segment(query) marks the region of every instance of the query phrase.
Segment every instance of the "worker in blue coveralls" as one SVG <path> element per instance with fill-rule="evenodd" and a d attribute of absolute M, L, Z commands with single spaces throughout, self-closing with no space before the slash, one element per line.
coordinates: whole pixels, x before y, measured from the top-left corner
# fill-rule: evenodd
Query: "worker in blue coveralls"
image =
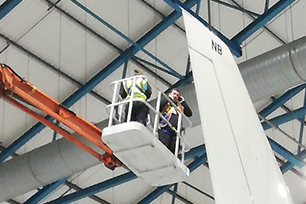
<path fill-rule="evenodd" d="M 151 96 L 152 92 L 151 86 L 149 85 L 148 81 L 145 77 L 141 76 L 140 77 L 141 72 L 137 70 L 134 70 L 134 75 L 136 76 L 140 76 L 135 78 L 136 80 L 134 90 L 134 98 L 140 98 L 144 100 L 148 100 Z M 146 126 L 148 114 L 149 114 L 149 107 L 145 106 L 147 105 L 141 101 L 133 101 L 131 117 L 131 121 L 136 121 L 141 123 L 145 126 Z M 132 93 L 133 79 L 129 79 L 129 80 L 123 82 L 119 93 L 122 98 L 126 100 L 130 98 Z M 128 111 L 129 107 L 129 103 L 128 103 L 125 109 L 125 121 L 127 121 Z"/>

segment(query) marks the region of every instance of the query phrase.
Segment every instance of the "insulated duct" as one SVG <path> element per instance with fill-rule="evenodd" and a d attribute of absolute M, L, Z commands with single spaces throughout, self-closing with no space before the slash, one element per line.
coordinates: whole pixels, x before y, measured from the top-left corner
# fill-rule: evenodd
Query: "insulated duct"
<path fill-rule="evenodd" d="M 5 162 L 0 165 L 0 202 L 10 199 L 33 190 L 69 176 L 91 167 L 100 163 L 98 159 L 64 138 L 63 138 L 46 145 L 45 145 L 20 156 Z M 75 134 L 74 136 L 101 154 L 105 152 L 82 137 Z M 96 125 L 102 129 L 107 126 L 108 119 Z"/>
<path fill-rule="evenodd" d="M 97 159 L 65 139 L 61 139 L 36 149 L 21 156 L 0 164 L 0 202 L 7 200 L 32 190 L 86 169 L 91 167 L 100 163 Z M 250 95 L 253 103 L 270 96 L 281 93 L 292 87 L 305 82 L 306 78 L 306 37 L 303 38 L 259 56 L 245 62 L 239 65 L 243 77 Z M 195 91 L 192 83 L 187 86 L 180 88 L 183 96 L 187 99 L 189 104 L 193 111 L 192 121 L 194 126 L 200 125 L 200 120 Z M 97 125 L 102 129 L 107 126 L 107 121 L 103 121 Z M 85 141 L 84 143 L 89 144 Z"/>
<path fill-rule="evenodd" d="M 281 47 L 280 47 L 244 62 L 239 65 L 239 68 L 251 98 L 254 103 L 262 99 L 278 94 L 282 93 L 290 88 L 300 84 L 305 83 L 306 79 L 306 36 Z"/>

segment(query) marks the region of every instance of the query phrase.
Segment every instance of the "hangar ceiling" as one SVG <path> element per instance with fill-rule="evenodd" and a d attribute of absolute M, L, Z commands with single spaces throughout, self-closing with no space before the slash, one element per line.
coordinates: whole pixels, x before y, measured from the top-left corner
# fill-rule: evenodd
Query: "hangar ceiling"
<path fill-rule="evenodd" d="M 135 68 L 139 69 L 163 91 L 173 86 L 185 87 L 192 82 L 191 67 L 189 67 L 187 45 L 182 16 L 163 0 L 108 0 L 1 0 L 0 5 L 0 62 L 7 64 L 28 81 L 48 95 L 60 102 L 88 121 L 96 123 L 107 119 L 106 106 L 110 103 L 112 92 L 109 85 L 112 81 L 121 79 L 126 69 L 126 76 L 131 76 Z M 195 126 L 187 131 L 186 136 L 192 146 L 190 157 L 192 172 L 188 180 L 177 185 L 153 188 L 123 168 L 119 168 L 112 172 L 100 163 L 48 185 L 11 198 L 1 203 L 71 203 L 174 203 L 214 203 L 214 197 L 209 174 L 209 167 L 206 160 L 200 126 Z M 260 1 L 242 0 L 229 1 L 209 0 L 187 0 L 182 2 L 207 23 L 222 40 L 226 42 L 232 51 L 239 68 L 243 69 L 244 64 L 251 65 L 253 57 L 268 56 L 270 51 L 276 48 L 281 48 L 305 36 L 306 29 L 304 25 L 306 2 L 299 0 L 264 0 Z M 305 141 L 304 137 L 305 93 L 305 86 L 303 81 L 273 94 L 259 98 L 254 103 L 257 112 L 273 123 L 274 129 L 263 123 L 268 138 L 295 203 L 300 204 L 306 203 L 305 184 Z M 14 159 L 61 138 L 50 129 L 43 126 L 32 118 L 3 100 L 0 100 L 0 137 L 1 147 L 0 152 L 1 168 L 7 160 Z M 259 78 L 251 86 L 264 88 L 267 83 Z M 302 54 L 305 46 L 300 46 Z"/>

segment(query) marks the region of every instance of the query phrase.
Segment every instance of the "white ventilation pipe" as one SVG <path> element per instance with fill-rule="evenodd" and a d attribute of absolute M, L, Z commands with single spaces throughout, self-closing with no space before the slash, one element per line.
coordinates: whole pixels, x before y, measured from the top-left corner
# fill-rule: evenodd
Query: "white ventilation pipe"
<path fill-rule="evenodd" d="M 97 159 L 65 139 L 61 139 L 36 149 L 21 156 L 0 164 L 0 202 L 7 200 L 63 178 L 91 167 L 100 163 Z M 288 89 L 305 82 L 306 78 L 306 37 L 303 38 L 247 61 L 239 65 L 244 80 L 254 103 L 267 97 L 284 92 Z M 190 106 L 193 111 L 192 121 L 194 126 L 199 125 L 200 121 L 199 113 L 196 101 L 196 96 L 193 84 L 191 84 L 181 88 L 182 95 L 187 99 Z M 102 129 L 107 126 L 107 121 L 103 121 L 97 125 Z M 89 144 L 85 141 L 84 143 Z"/>
<path fill-rule="evenodd" d="M 0 165 L 0 202 L 8 200 L 17 196 L 28 192 L 74 174 L 91 167 L 100 163 L 98 159 L 85 151 L 66 139 L 62 138 L 49 144 L 40 147 L 18 157 L 16 157 Z M 105 152 L 93 145 L 82 137 L 74 134 L 78 139 L 95 150 L 102 154 Z M 101 128 L 106 127 L 108 121 L 103 121 L 97 125 Z"/>
<path fill-rule="evenodd" d="M 280 47 L 256 57 L 238 65 L 251 98 L 254 103 L 262 99 L 278 94 L 282 93 L 290 88 L 306 82 L 306 36 L 281 47 Z"/>

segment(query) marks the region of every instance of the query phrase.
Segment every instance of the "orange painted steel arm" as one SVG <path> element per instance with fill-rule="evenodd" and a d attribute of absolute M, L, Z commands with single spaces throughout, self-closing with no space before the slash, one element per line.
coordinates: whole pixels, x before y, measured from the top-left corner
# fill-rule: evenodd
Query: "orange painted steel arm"
<path fill-rule="evenodd" d="M 101 140 L 101 130 L 96 126 L 91 124 L 80 117 L 73 112 L 68 109 L 39 90 L 34 86 L 26 81 L 20 78 L 12 69 L 5 65 L 1 64 L 0 75 L 0 90 L 5 99 L 22 110 L 26 112 L 41 122 L 45 125 L 53 129 L 60 134 L 66 138 L 104 162 L 106 166 L 110 164 L 109 168 L 113 169 L 112 165 L 109 163 L 113 163 L 113 165 L 120 166 L 120 162 L 112 155 L 112 150 L 105 145 Z M 41 110 L 55 119 L 64 124 L 72 130 L 79 134 L 98 147 L 105 151 L 105 155 L 101 155 L 82 143 L 77 140 L 67 132 L 58 127 L 41 116 L 32 111 L 5 94 L 5 90 L 8 90 L 16 94 L 25 100 L 32 105 Z"/>
<path fill-rule="evenodd" d="M 16 101 L 7 95 L 3 95 L 4 99 L 5 99 L 13 105 L 17 107 L 23 111 L 27 113 L 36 119 L 44 124 L 44 125 L 49 127 L 60 134 L 64 137 L 77 145 L 94 156 L 101 160 L 101 155 L 96 152 L 89 147 L 85 145 L 79 141 L 71 135 L 67 131 L 62 129 L 51 122 L 45 119 L 45 118 L 26 107 L 24 106 L 20 103 Z"/>

